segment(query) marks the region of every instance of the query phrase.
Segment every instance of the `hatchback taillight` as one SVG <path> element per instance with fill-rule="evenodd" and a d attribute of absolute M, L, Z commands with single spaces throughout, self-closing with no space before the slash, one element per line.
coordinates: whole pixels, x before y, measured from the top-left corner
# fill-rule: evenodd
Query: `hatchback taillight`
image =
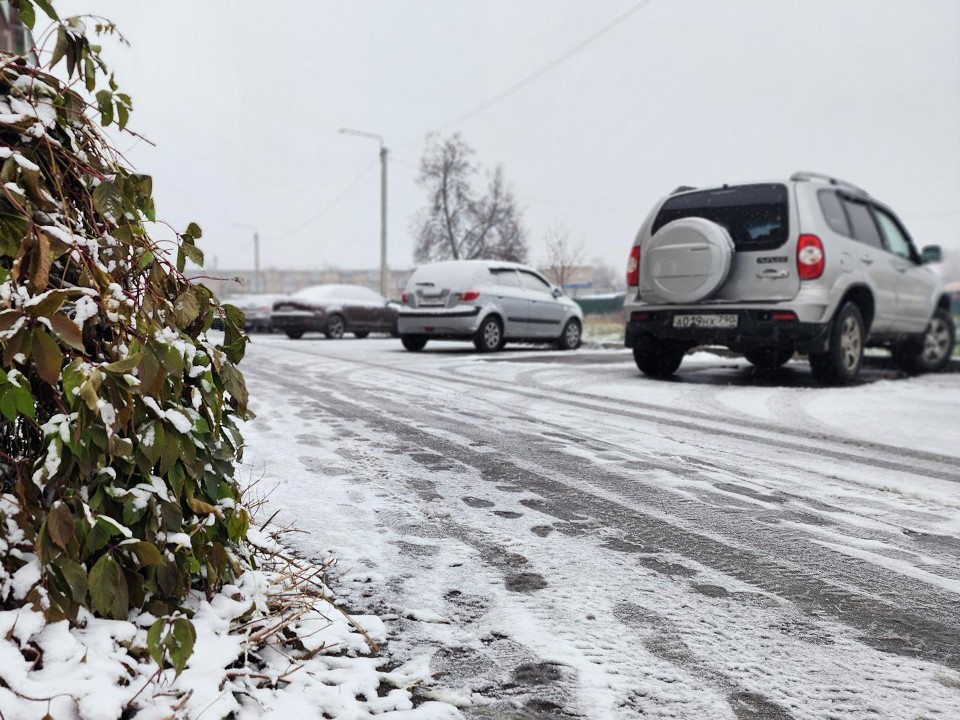
<path fill-rule="evenodd" d="M 406 293 L 402 293 L 400 299 L 402 304 L 407 304 L 408 300 L 408 294 Z"/>
<path fill-rule="evenodd" d="M 801 235 L 798 240 L 797 251 L 797 263 L 798 273 L 801 280 L 807 280 L 819 278 L 823 274 L 825 263 L 825 255 L 822 243 L 819 237 L 814 235 Z"/>
<path fill-rule="evenodd" d="M 461 301 L 470 301 L 477 300 L 480 294 L 479 291 L 473 290 L 466 290 L 461 295 Z"/>
<path fill-rule="evenodd" d="M 640 245 L 632 247 L 629 258 L 626 277 L 627 287 L 635 287 L 639 285 L 640 255 Z"/>

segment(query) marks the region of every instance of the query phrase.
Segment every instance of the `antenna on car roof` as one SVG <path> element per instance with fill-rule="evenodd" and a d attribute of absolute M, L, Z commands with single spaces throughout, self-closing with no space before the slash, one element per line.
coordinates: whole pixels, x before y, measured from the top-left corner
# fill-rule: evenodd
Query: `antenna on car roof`
<path fill-rule="evenodd" d="M 697 189 L 696 187 L 684 185 L 680 185 L 669 194 L 674 195 L 683 192 L 691 191 Z"/>
<path fill-rule="evenodd" d="M 799 171 L 790 176 L 790 181 L 797 181 L 820 180 L 825 181 L 832 185 L 869 197 L 869 193 L 856 185 L 840 179 L 820 173 L 803 171 Z"/>

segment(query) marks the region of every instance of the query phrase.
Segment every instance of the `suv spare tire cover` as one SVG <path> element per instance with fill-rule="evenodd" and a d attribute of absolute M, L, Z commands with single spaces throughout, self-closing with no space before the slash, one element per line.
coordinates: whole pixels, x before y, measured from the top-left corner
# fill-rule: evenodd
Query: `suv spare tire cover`
<path fill-rule="evenodd" d="M 728 276 L 735 248 L 732 239 L 725 228 L 707 219 L 696 217 L 689 217 L 672 221 L 658 230 L 644 248 L 641 263 L 641 271 L 644 281 L 640 284 L 670 303 L 693 303 L 708 298 L 722 286 Z"/>

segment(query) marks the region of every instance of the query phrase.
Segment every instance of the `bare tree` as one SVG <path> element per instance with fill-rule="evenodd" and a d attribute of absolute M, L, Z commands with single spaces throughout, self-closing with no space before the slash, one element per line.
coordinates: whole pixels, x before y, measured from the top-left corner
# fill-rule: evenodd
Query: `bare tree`
<path fill-rule="evenodd" d="M 419 212 L 413 224 L 416 237 L 415 261 L 419 263 L 450 259 L 498 259 L 524 262 L 527 255 L 526 232 L 522 224 L 521 212 L 511 191 L 506 184 L 502 169 L 499 165 L 488 178 L 488 187 L 485 194 L 477 195 L 470 186 L 479 169 L 472 161 L 473 151 L 457 133 L 442 142 L 435 140 L 427 147 L 421 160 L 418 184 L 428 191 L 430 205 Z"/>
<path fill-rule="evenodd" d="M 562 287 L 572 279 L 572 273 L 575 268 L 582 263 L 585 247 L 584 241 L 575 242 L 570 239 L 569 231 L 561 225 L 557 224 L 550 228 L 545 235 L 545 239 L 547 254 L 547 273 L 554 283 Z"/>

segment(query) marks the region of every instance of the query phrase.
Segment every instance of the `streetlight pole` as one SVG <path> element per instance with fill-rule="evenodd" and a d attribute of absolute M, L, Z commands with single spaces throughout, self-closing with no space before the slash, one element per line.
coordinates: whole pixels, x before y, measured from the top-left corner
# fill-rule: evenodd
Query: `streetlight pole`
<path fill-rule="evenodd" d="M 259 239 L 259 234 L 257 228 L 251 225 L 238 223 L 234 223 L 234 226 L 253 230 L 254 258 L 254 272 L 253 281 L 251 289 L 254 293 L 261 291 L 260 264 Z"/>
<path fill-rule="evenodd" d="M 388 298 L 387 284 L 387 166 L 388 150 L 384 143 L 382 136 L 372 133 L 346 128 L 342 128 L 338 131 L 342 134 L 347 134 L 374 139 L 378 141 L 380 146 L 379 154 L 381 167 L 380 230 L 380 294 Z"/>

